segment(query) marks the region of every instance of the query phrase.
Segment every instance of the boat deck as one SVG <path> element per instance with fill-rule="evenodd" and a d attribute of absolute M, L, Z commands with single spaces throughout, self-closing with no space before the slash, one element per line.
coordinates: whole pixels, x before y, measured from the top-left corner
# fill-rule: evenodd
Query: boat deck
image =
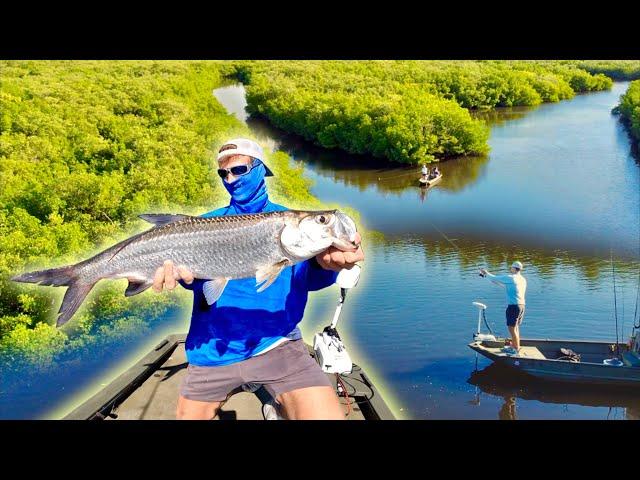
<path fill-rule="evenodd" d="M 186 373 L 187 362 L 184 347 L 182 342 L 174 351 L 167 361 L 153 374 L 130 396 L 118 406 L 114 413 L 118 415 L 117 420 L 175 419 L 179 387 Z M 262 420 L 262 402 L 256 393 L 250 393 L 240 390 L 233 392 L 223 405 L 215 419 L 235 419 Z M 365 420 L 360 409 L 356 404 L 348 418 L 352 420 Z M 340 401 L 344 406 L 346 414 L 346 401 L 342 397 Z M 333 379 L 335 385 L 335 375 Z"/>
<path fill-rule="evenodd" d="M 546 359 L 545 355 L 535 346 L 521 346 L 518 356 L 522 358 L 542 359 Z M 497 356 L 508 356 L 506 353 L 502 352 L 502 347 L 484 347 L 487 351 Z"/>
<path fill-rule="evenodd" d="M 131 368 L 93 397 L 70 413 L 65 419 L 152 420 L 175 420 L 179 388 L 186 373 L 187 363 L 184 346 L 184 336 L 175 335 L 168 338 Z M 341 377 L 347 389 L 348 396 L 339 395 L 340 401 L 349 420 L 363 420 L 394 419 L 394 416 L 376 389 L 358 366 L 354 365 L 353 373 Z M 253 393 L 245 392 L 240 388 L 230 393 L 215 419 L 223 420 L 263 420 L 262 404 L 272 399 L 264 387 Z M 336 389 L 337 380 L 335 374 L 327 374 Z"/>

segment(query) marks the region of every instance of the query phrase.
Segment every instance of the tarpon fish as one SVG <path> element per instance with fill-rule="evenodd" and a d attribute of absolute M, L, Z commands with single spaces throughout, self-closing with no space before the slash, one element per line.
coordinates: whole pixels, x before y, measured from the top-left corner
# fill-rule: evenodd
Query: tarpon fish
<path fill-rule="evenodd" d="M 188 268 L 196 278 L 209 280 L 202 285 L 207 302 L 211 305 L 221 296 L 229 280 L 256 277 L 257 292 L 261 292 L 273 283 L 284 268 L 311 258 L 332 246 L 345 251 L 356 251 L 356 226 L 352 219 L 338 210 L 322 211 L 300 211 L 290 210 L 275 212 L 207 218 L 169 214 L 151 214 L 139 215 L 143 219 L 154 224 L 154 228 L 133 236 L 88 259 L 73 265 L 21 274 L 11 279 L 15 281 L 68 287 L 58 314 L 57 325 L 61 326 L 72 317 L 94 285 L 101 279 L 129 278 L 129 284 L 124 295 L 132 296 L 143 292 L 152 285 L 155 272 L 167 259 Z"/>

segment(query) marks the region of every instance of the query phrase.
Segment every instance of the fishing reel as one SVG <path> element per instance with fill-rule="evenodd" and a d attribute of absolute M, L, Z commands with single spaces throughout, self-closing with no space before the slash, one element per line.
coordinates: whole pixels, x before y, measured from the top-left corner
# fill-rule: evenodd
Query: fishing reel
<path fill-rule="evenodd" d="M 316 355 L 316 359 L 324 372 L 329 373 L 346 374 L 351 373 L 353 366 L 352 361 L 340 337 L 336 328 L 344 301 L 345 301 L 347 290 L 356 286 L 360 277 L 361 267 L 356 264 L 350 269 L 344 269 L 340 271 L 337 277 L 336 282 L 340 288 L 341 293 L 332 322 L 329 326 L 325 327 L 322 332 L 314 335 L 314 340 L 313 347 Z"/>

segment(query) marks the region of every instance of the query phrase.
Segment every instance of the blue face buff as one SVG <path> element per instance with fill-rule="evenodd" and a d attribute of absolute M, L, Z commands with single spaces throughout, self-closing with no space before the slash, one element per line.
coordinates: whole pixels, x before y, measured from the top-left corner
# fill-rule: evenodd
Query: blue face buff
<path fill-rule="evenodd" d="M 253 213 L 261 211 L 268 199 L 264 179 L 266 171 L 261 161 L 255 160 L 254 165 L 250 172 L 237 178 L 234 182 L 230 183 L 223 179 L 223 184 L 225 188 L 231 196 L 231 205 L 240 213 Z"/>

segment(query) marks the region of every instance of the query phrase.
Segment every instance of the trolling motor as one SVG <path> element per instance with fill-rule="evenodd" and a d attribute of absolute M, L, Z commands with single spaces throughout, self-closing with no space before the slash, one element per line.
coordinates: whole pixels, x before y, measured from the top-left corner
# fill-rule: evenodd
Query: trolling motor
<path fill-rule="evenodd" d="M 474 302 L 471 303 L 478 308 L 478 321 L 477 332 L 473 336 L 474 341 L 482 342 L 483 341 L 496 341 L 495 335 L 491 334 L 484 334 L 480 333 L 481 329 L 481 323 L 484 318 L 486 324 L 486 319 L 484 311 L 486 310 L 487 306 L 479 302 Z"/>
<path fill-rule="evenodd" d="M 350 269 L 344 269 L 339 272 L 336 280 L 341 292 L 332 322 L 320 333 L 315 334 L 313 347 L 316 354 L 316 358 L 323 371 L 326 373 L 346 374 L 351 373 L 353 365 L 350 357 L 337 331 L 336 326 L 338 322 L 342 307 L 346 297 L 347 290 L 356 286 L 360 277 L 361 267 L 356 264 Z"/>

